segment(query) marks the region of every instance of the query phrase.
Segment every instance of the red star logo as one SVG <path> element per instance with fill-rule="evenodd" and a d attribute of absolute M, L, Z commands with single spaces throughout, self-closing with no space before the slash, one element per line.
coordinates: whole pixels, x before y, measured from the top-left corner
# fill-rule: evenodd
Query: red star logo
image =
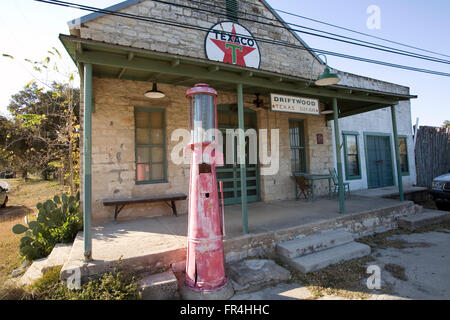
<path fill-rule="evenodd" d="M 246 66 L 245 62 L 244 57 L 256 49 L 252 47 L 247 46 L 234 42 L 236 38 L 236 30 L 233 24 L 232 32 L 233 36 L 232 37 L 232 42 L 214 39 L 209 39 L 215 43 L 219 49 L 224 52 L 223 62 L 231 64 L 236 64 L 242 66 Z"/>

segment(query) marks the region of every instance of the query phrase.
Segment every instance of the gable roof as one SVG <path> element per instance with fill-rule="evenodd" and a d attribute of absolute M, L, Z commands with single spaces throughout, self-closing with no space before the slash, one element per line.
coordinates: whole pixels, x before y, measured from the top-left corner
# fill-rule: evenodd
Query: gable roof
<path fill-rule="evenodd" d="M 325 64 L 321 58 L 313 51 L 311 49 L 300 37 L 297 33 L 291 30 L 291 28 L 283 18 L 264 0 L 259 0 L 279 21 L 308 51 L 315 58 L 322 64 Z M 78 18 L 68 21 L 69 28 L 73 28 L 83 23 L 86 23 L 101 17 L 107 15 L 107 13 L 98 12 L 94 12 Z M 112 11 L 117 11 L 142 2 L 147 0 L 127 0 L 106 8 L 103 10 Z"/>

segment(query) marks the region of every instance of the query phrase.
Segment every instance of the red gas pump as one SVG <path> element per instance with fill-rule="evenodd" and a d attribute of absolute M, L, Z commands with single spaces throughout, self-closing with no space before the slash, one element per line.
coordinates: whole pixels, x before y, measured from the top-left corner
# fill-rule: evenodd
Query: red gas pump
<path fill-rule="evenodd" d="M 223 244 L 224 227 L 223 208 L 220 213 L 216 171 L 216 166 L 223 165 L 223 156 L 218 149 L 217 106 L 216 102 L 217 92 L 206 84 L 199 84 L 185 92 L 189 102 L 190 125 L 191 139 L 189 146 L 192 152 L 191 160 L 188 211 L 188 237 L 185 285 L 189 290 L 187 298 L 193 299 L 197 298 L 204 299 L 208 296 L 220 299 L 226 299 L 232 296 L 234 292 L 226 278 Z M 220 291 L 224 294 L 216 296 L 207 293 Z"/>

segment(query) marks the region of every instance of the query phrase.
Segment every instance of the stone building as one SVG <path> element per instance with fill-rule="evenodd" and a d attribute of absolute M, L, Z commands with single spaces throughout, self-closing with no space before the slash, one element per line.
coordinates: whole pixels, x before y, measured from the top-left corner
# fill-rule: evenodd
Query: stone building
<path fill-rule="evenodd" d="M 173 134 L 176 129 L 188 129 L 188 110 L 185 91 L 197 83 L 207 83 L 218 91 L 219 128 L 269 129 L 269 150 L 272 136 L 271 129 L 279 129 L 279 170 L 274 174 L 260 174 L 266 166 L 260 163 L 246 165 L 245 178 L 248 201 L 269 201 L 295 198 L 295 184 L 291 172 L 299 171 L 317 174 L 328 174 L 328 169 L 336 168 L 340 172 L 340 162 L 336 163 L 335 146 L 340 144 L 342 136 L 334 137 L 332 127 L 338 125 L 337 119 L 342 117 L 342 131 L 357 131 L 351 124 L 355 115 L 389 107 L 400 112 L 402 134 L 406 134 L 410 126 L 409 88 L 336 70 L 342 81 L 323 88 L 310 79 L 316 79 L 324 72 L 326 65 L 286 24 L 264 0 L 238 1 L 212 0 L 204 3 L 181 0 L 159 1 L 145 0 L 128 0 L 108 8 L 103 13 L 95 12 L 69 22 L 70 35 L 60 35 L 60 39 L 78 67 L 82 78 L 83 106 L 83 186 L 82 190 L 85 220 L 91 217 L 96 222 L 111 220 L 115 211 L 103 205 L 104 198 L 124 198 L 188 192 L 189 164 L 175 164 L 170 158 L 180 140 Z M 280 94 L 319 101 L 316 112 L 282 112 L 272 110 L 271 94 Z M 239 165 L 233 164 L 218 170 L 219 180 L 224 180 L 225 200 L 229 204 L 244 201 L 239 190 L 243 186 L 239 173 Z M 171 210 L 164 203 L 129 205 L 120 214 L 121 218 L 145 216 L 171 215 Z M 154 82 L 165 95 L 163 99 L 149 99 L 143 94 L 152 89 Z M 328 182 L 321 181 L 315 185 L 317 194 L 328 194 Z M 185 201 L 178 201 L 178 213 L 185 214 L 187 210 Z M 413 172 L 413 157 L 409 156 L 409 170 Z M 412 150 L 410 137 L 407 138 L 408 150 Z M 391 152 L 394 160 L 396 153 L 395 143 Z M 386 118 L 386 124 L 392 129 L 392 122 Z M 364 182 L 353 187 L 368 187 Z M 374 113 L 367 113 L 366 117 L 373 117 Z M 239 113 L 245 116 L 239 121 Z"/>

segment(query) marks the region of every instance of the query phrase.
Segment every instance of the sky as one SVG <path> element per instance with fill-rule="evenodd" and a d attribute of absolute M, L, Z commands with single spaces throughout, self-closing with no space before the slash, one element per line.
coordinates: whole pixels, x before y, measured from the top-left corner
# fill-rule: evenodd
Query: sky
<path fill-rule="evenodd" d="M 268 0 L 269 4 L 274 8 L 388 39 L 447 55 L 434 57 L 450 60 L 450 42 L 447 37 L 450 30 L 450 20 L 448 16 L 450 9 L 450 0 L 339 0 L 304 1 L 282 0 Z M 75 67 L 58 39 L 60 33 L 69 34 L 67 21 L 88 14 L 83 11 L 36 2 L 32 0 L 0 0 L 0 7 L 0 68 L 2 75 L 0 82 L 0 114 L 6 115 L 10 97 L 24 87 L 34 76 L 47 81 L 52 81 L 43 74 L 37 74 L 24 59 L 41 60 L 45 58 L 52 47 L 56 47 L 63 56 L 63 60 L 68 66 Z M 412 119 L 413 125 L 419 117 L 419 125 L 441 126 L 444 120 L 450 120 L 450 77 L 432 75 L 370 64 L 331 56 L 327 56 L 328 64 L 333 68 L 410 87 L 410 93 L 419 97 L 411 101 Z M 338 52 L 373 59 L 450 73 L 450 65 L 391 54 L 345 44 L 300 33 L 300 37 L 312 48 Z M 288 15 L 279 13 L 287 22 L 336 33 L 390 46 L 391 44 Z M 102 8 L 121 2 L 117 0 L 71 0 L 75 2 Z M 366 21 L 373 16 L 373 11 L 367 12 L 368 8 L 373 5 L 379 8 L 379 24 L 375 23 L 376 28 L 369 28 Z M 14 56 L 13 60 L 1 56 L 2 53 Z M 406 47 L 397 47 L 404 50 L 414 50 Z M 415 51 L 422 54 L 433 55 L 425 52 Z"/>

